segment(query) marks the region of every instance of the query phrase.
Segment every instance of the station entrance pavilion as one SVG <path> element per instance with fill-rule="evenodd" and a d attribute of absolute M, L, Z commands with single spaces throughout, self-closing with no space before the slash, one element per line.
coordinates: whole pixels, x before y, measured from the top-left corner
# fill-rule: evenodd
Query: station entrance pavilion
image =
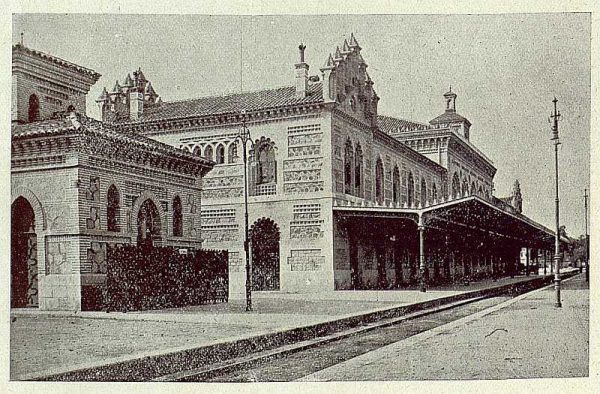
<path fill-rule="evenodd" d="M 531 266 L 553 261 L 554 232 L 522 215 L 506 211 L 477 196 L 470 196 L 432 205 L 422 209 L 387 206 L 368 206 L 336 201 L 333 207 L 335 232 L 334 253 L 343 254 L 348 264 L 335 264 L 335 289 L 382 289 L 407 288 L 418 285 L 422 275 L 426 284 L 431 286 L 516 275 L 524 267 L 520 266 L 520 255 L 522 248 L 530 249 Z M 341 261 L 340 256 L 333 256 L 336 262 Z M 425 267 L 423 275 L 420 270 Z"/>

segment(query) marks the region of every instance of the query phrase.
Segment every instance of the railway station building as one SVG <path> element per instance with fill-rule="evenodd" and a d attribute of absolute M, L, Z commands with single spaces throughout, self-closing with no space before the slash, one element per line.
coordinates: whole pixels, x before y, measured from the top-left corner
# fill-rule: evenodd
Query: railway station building
<path fill-rule="evenodd" d="M 230 298 L 243 297 L 245 282 L 244 225 L 244 168 L 238 135 L 242 127 L 249 128 L 253 143 L 248 148 L 248 181 L 253 289 L 292 292 L 404 288 L 416 285 L 422 276 L 429 285 L 516 274 L 522 248 L 527 248 L 534 261 L 552 258 L 553 232 L 527 217 L 522 211 L 522 195 L 517 181 L 509 198 L 493 196 L 496 167 L 470 140 L 472 122 L 458 113 L 457 94 L 450 90 L 440 98 L 440 115 L 428 122 L 416 122 L 378 114 L 378 97 L 359 43 L 352 34 L 312 74 L 304 55 L 305 46 L 300 45 L 298 62 L 289 66 L 295 77 L 287 87 L 169 102 L 162 101 L 141 68 L 117 82 L 111 90 L 105 89 L 97 100 L 104 124 L 127 134 L 144 136 L 215 163 L 214 169 L 202 179 L 201 241 L 204 248 L 228 249 Z"/>
<path fill-rule="evenodd" d="M 90 299 L 86 290 L 105 281 L 107 271 L 106 256 L 108 245 L 141 243 L 159 246 L 167 245 L 196 249 L 202 246 L 200 222 L 200 194 L 202 178 L 214 165 L 211 161 L 141 135 L 123 133 L 101 122 L 86 116 L 85 100 L 90 87 L 100 76 L 97 72 L 18 44 L 12 47 L 12 80 L 11 200 L 11 308 L 31 307 L 49 310 L 81 310 Z"/>

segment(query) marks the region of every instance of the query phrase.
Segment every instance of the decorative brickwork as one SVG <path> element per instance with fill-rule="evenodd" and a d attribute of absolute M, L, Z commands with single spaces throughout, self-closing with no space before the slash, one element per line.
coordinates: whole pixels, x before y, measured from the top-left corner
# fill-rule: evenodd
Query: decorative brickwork
<path fill-rule="evenodd" d="M 96 242 L 92 242 L 90 247 L 87 252 L 87 262 L 86 267 L 82 266 L 82 273 L 89 272 L 95 274 L 106 274 L 107 243 Z"/>
<path fill-rule="evenodd" d="M 293 221 L 290 222 L 290 238 L 303 239 L 315 239 L 323 237 L 322 225 L 323 221 L 321 218 L 321 208 L 320 204 L 295 204 L 293 207 Z"/>
<path fill-rule="evenodd" d="M 325 257 L 321 253 L 321 249 L 302 249 L 298 250 L 291 250 L 288 259 L 288 264 L 290 264 L 290 271 L 318 271 L 325 261 Z"/>
<path fill-rule="evenodd" d="M 226 242 L 236 240 L 239 236 L 239 226 L 236 222 L 236 210 L 227 208 L 228 209 L 204 209 L 201 214 L 202 228 L 202 236 L 206 241 L 213 242 Z"/>
<path fill-rule="evenodd" d="M 100 225 L 99 208 L 97 207 L 90 207 L 89 216 L 86 220 L 86 225 L 87 229 L 100 229 Z"/>
<path fill-rule="evenodd" d="M 309 146 L 293 147 L 289 147 L 288 150 L 288 155 L 289 157 L 312 156 L 316 156 L 321 155 L 321 147 L 318 145 L 311 145 Z"/>
<path fill-rule="evenodd" d="M 202 190 L 202 197 L 207 200 L 211 200 L 212 199 L 217 200 L 221 200 L 244 196 L 243 195 L 243 188 L 232 188 L 228 189 L 222 189 Z"/>
<path fill-rule="evenodd" d="M 316 181 L 314 182 L 299 183 L 287 184 L 284 185 L 284 193 L 292 194 L 295 193 L 304 193 L 319 192 L 324 190 L 324 181 Z"/>
<path fill-rule="evenodd" d="M 86 191 L 86 198 L 91 201 L 96 202 L 100 201 L 99 191 L 100 189 L 100 178 L 98 177 L 91 177 L 90 179 L 89 186 Z"/>

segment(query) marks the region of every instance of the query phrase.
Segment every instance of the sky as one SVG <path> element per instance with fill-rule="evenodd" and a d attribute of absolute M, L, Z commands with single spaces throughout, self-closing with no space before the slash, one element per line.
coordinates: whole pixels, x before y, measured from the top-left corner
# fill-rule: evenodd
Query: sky
<path fill-rule="evenodd" d="M 471 121 L 470 141 L 492 160 L 497 169 L 494 195 L 509 196 L 515 179 L 520 181 L 524 214 L 550 228 L 554 228 L 554 150 L 549 116 L 556 96 L 562 117 L 559 127 L 561 144 L 559 148 L 561 223 L 573 237 L 584 233 L 584 189 L 590 186 L 590 50 L 591 18 L 589 13 L 541 13 L 536 14 L 452 15 L 252 15 L 240 16 L 83 14 L 14 14 L 12 43 L 18 42 L 23 31 L 25 45 L 92 69 L 103 75 L 88 95 L 88 115 L 99 117 L 95 101 L 105 85 L 110 90 L 117 79 L 122 82 L 126 75 L 140 67 L 163 100 L 167 101 L 238 92 L 255 90 L 294 85 L 294 64 L 298 62 L 298 44 L 305 43 L 309 75 L 317 75 L 331 52 L 353 32 L 359 43 L 376 91 L 380 97 L 378 113 L 426 123 L 444 111 L 443 96 L 450 86 L 457 95 L 456 111 Z"/>

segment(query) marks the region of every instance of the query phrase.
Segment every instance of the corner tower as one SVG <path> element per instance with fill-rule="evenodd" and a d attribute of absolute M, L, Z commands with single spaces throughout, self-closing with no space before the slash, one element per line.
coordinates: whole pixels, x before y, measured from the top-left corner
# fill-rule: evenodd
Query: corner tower
<path fill-rule="evenodd" d="M 142 115 L 146 105 L 152 104 L 160 102 L 160 99 L 152 86 L 151 82 L 147 80 L 140 67 L 138 70 L 127 74 L 122 85 L 117 80 L 110 94 L 105 88 L 96 101 L 100 110 L 102 121 L 112 123 L 122 121 L 138 121 Z"/>
<path fill-rule="evenodd" d="M 69 62 L 54 56 L 28 48 L 19 43 L 12 46 L 12 90 L 11 117 L 13 123 L 27 123 L 51 118 L 60 113 L 75 111 L 82 114 L 86 114 L 86 96 L 93 84 L 100 78 L 100 74 L 90 69 Z"/>

